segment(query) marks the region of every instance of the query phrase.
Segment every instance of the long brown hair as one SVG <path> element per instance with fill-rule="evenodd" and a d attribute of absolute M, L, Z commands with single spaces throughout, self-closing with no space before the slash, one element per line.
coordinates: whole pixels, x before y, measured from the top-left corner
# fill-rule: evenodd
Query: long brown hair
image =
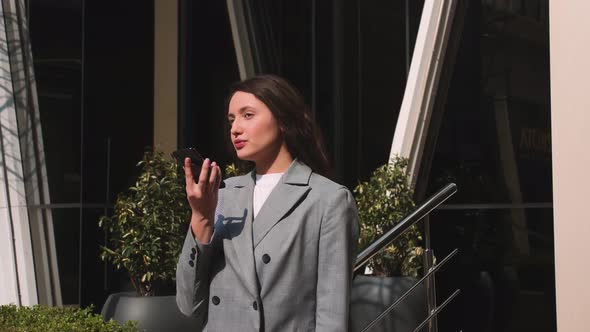
<path fill-rule="evenodd" d="M 265 104 L 270 110 L 278 124 L 288 149 L 292 156 L 309 166 L 314 172 L 330 178 L 332 174 L 331 166 L 325 148 L 321 131 L 312 118 L 310 110 L 299 91 L 290 82 L 283 78 L 275 75 L 267 74 L 257 76 L 232 84 L 224 104 L 227 111 L 229 102 L 234 94 L 239 91 L 253 94 L 259 100 Z M 226 139 L 229 139 L 230 127 L 226 124 Z M 235 149 L 231 148 L 232 154 L 236 157 Z"/>

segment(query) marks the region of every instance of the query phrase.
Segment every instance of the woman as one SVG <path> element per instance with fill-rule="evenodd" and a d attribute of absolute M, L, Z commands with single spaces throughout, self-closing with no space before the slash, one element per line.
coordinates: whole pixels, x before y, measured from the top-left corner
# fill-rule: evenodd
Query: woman
<path fill-rule="evenodd" d="M 191 223 L 177 267 L 177 304 L 183 314 L 195 317 L 201 326 L 208 331 L 346 331 L 355 247 L 358 236 L 358 217 L 352 194 L 345 188 L 320 175 L 329 172 L 327 159 L 320 137 L 300 94 L 283 78 L 265 74 L 233 85 L 228 98 L 228 120 L 230 137 L 238 159 L 254 163 L 254 169 L 251 173 L 225 180 L 225 188 L 219 189 L 221 170 L 217 164 L 206 159 L 198 176 L 198 181 L 194 181 L 189 158 L 185 160 L 186 191 L 192 211 Z"/>

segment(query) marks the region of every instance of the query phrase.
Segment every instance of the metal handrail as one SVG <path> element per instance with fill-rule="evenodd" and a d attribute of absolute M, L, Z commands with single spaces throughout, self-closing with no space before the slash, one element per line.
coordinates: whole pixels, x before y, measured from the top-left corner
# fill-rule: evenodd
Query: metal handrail
<path fill-rule="evenodd" d="M 371 244 L 357 256 L 354 268 L 355 272 L 361 268 L 374 256 L 382 249 L 389 245 L 399 236 L 419 221 L 428 216 L 432 211 L 457 192 L 457 187 L 455 183 L 450 183 L 437 192 L 416 208 L 411 213 L 385 234 Z M 434 273 L 456 254 L 458 250 L 456 249 L 438 264 L 434 265 L 432 260 L 429 262 L 425 260 L 425 275 L 392 304 L 365 327 L 362 332 L 368 331 L 382 319 L 402 301 L 420 284 L 427 279 L 430 281 Z M 436 325 L 431 325 L 431 320 L 458 294 L 458 290 L 441 305 L 440 307 L 436 308 L 435 295 L 432 289 L 427 295 L 430 313 L 426 320 L 421 323 L 419 329 L 429 323 L 429 331 L 437 331 Z M 425 225 L 426 249 L 425 254 L 429 253 L 429 234 L 428 219 L 424 220 Z"/>
<path fill-rule="evenodd" d="M 415 209 L 407 216 L 389 231 L 371 244 L 358 255 L 355 263 L 354 270 L 355 272 L 362 267 L 375 255 L 382 249 L 391 243 L 399 236 L 427 215 L 433 210 L 457 192 L 457 185 L 451 182 L 429 198 L 422 204 Z"/>
<path fill-rule="evenodd" d="M 460 289 L 457 289 L 439 306 L 431 312 L 427 318 L 417 327 L 415 328 L 414 332 L 418 332 L 419 331 L 425 326 L 435 317 L 460 293 Z"/>
<path fill-rule="evenodd" d="M 439 269 L 443 266 L 453 257 L 458 253 L 458 249 L 456 249 L 452 252 L 439 263 L 434 266 L 420 279 L 416 282 L 403 294 L 393 303 L 387 308 L 363 329 L 361 332 L 365 332 L 369 330 L 382 319 L 388 314 L 400 303 L 416 288 L 424 281 L 432 275 Z M 425 322 L 432 320 L 429 316 Z M 438 314 L 437 311 L 434 315 Z"/>

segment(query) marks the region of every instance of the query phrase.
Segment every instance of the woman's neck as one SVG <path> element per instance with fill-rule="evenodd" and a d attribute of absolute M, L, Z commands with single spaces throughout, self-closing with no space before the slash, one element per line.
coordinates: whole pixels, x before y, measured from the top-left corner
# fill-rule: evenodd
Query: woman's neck
<path fill-rule="evenodd" d="M 287 149 L 284 144 L 275 155 L 267 160 L 257 161 L 255 169 L 257 174 L 284 173 L 288 169 L 294 159 Z"/>

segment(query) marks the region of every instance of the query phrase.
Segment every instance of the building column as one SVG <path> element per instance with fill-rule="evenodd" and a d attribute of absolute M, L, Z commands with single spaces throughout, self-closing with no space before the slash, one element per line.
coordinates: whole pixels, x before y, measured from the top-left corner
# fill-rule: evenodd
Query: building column
<path fill-rule="evenodd" d="M 154 0 L 154 64 L 154 146 L 168 155 L 177 148 L 178 106 L 178 13 L 178 0 Z"/>
<path fill-rule="evenodd" d="M 590 48 L 590 22 L 587 17 L 590 12 L 590 2 L 586 0 L 549 1 L 550 17 L 550 56 L 552 152 L 554 220 L 556 289 L 557 325 L 558 331 L 583 331 L 588 329 L 588 317 L 590 313 L 590 285 L 588 278 L 590 267 L 585 257 L 590 237 L 590 211 L 587 207 L 590 194 L 590 151 L 588 147 L 590 140 L 590 101 L 588 91 Z"/>

